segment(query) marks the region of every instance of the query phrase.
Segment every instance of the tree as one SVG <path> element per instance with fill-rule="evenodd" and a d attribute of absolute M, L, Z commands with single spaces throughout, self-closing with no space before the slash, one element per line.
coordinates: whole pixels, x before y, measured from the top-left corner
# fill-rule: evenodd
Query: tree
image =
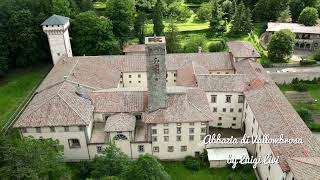
<path fill-rule="evenodd" d="M 210 5 L 211 3 L 211 10 L 210 27 L 211 31 L 215 34 L 217 34 L 223 32 L 225 28 L 223 27 L 225 26 L 221 25 L 221 21 L 223 21 L 222 17 L 222 13 L 217 0 L 211 0 Z"/>
<path fill-rule="evenodd" d="M 67 0 L 52 0 L 53 8 L 53 13 L 58 15 L 67 16 L 67 17 L 71 15 L 70 4 L 71 3 Z"/>
<path fill-rule="evenodd" d="M 307 26 L 312 26 L 316 24 L 317 24 L 317 20 L 319 16 L 318 17 L 318 12 L 316 8 L 309 7 L 305 7 L 307 8 L 304 8 L 300 15 L 298 19 L 298 22 Z"/>
<path fill-rule="evenodd" d="M 125 42 L 127 42 L 128 41 L 133 24 L 135 8 L 133 0 L 108 0 L 106 4 L 106 16 L 112 21 L 113 27 L 113 32 L 115 36 L 119 39 L 121 47 Z"/>
<path fill-rule="evenodd" d="M 278 20 L 276 21 L 280 22 L 285 23 L 287 22 L 291 22 L 291 16 L 289 7 L 288 6 L 286 10 L 281 12 L 279 18 L 278 16 Z"/>
<path fill-rule="evenodd" d="M 145 37 L 144 35 L 145 23 L 147 19 L 147 16 L 145 12 L 141 11 L 140 11 L 136 13 L 138 14 L 137 15 L 135 19 L 134 27 L 135 33 L 139 40 L 139 43 L 144 43 L 144 37 Z"/>
<path fill-rule="evenodd" d="M 180 52 L 181 47 L 180 46 L 177 36 L 178 32 L 177 26 L 176 26 L 174 21 L 171 17 L 170 25 L 169 23 L 168 29 L 166 35 L 166 44 L 167 52 L 170 53 L 176 53 Z"/>
<path fill-rule="evenodd" d="M 60 146 L 57 141 L 50 139 L 37 140 L 30 137 L 24 138 L 13 141 L 0 141 L 1 146 L 0 151 L 0 159 L 2 163 L 0 163 L 0 173 L 3 179 L 62 179 L 68 175 L 67 169 L 62 157 L 63 146 Z M 1 137 L 4 139 L 9 137 Z"/>
<path fill-rule="evenodd" d="M 168 13 L 170 17 L 173 17 L 179 21 L 185 21 L 189 18 L 191 17 L 192 13 L 190 9 L 182 2 L 181 1 L 177 1 L 172 3 L 168 6 Z"/>
<path fill-rule="evenodd" d="M 254 11 L 254 15 L 257 20 L 266 21 L 275 21 L 280 15 L 280 13 L 286 9 L 288 5 L 288 0 L 259 0 L 255 6 Z"/>
<path fill-rule="evenodd" d="M 202 36 L 194 36 L 189 39 L 184 47 L 184 52 L 187 53 L 194 53 L 198 52 L 199 48 L 201 48 L 203 50 L 207 49 L 206 48 L 206 44 L 205 42 L 206 38 Z"/>
<path fill-rule="evenodd" d="M 103 155 L 96 157 L 93 162 L 93 170 L 91 173 L 92 177 L 97 178 L 101 178 L 107 176 L 111 176 L 124 177 L 128 171 L 129 166 L 131 162 L 130 163 L 129 157 L 122 152 L 119 148 L 118 149 L 113 141 L 112 143 L 108 143 L 108 144 Z"/>
<path fill-rule="evenodd" d="M 104 17 L 97 17 L 96 13 L 92 11 L 89 11 L 78 14 L 72 22 L 72 26 L 71 33 L 73 37 L 72 43 L 74 54 L 79 55 L 102 55 L 115 54 L 119 54 L 119 43 L 116 41 L 112 32 L 112 24 L 110 20 Z"/>
<path fill-rule="evenodd" d="M 253 25 L 252 22 L 250 9 L 245 7 L 244 3 L 242 1 L 236 8 L 235 13 L 233 17 L 232 22 L 231 32 L 234 34 L 242 34 L 249 33 L 252 29 Z"/>
<path fill-rule="evenodd" d="M 225 0 L 227 1 L 223 1 L 222 5 L 223 17 L 227 19 L 228 20 L 230 20 L 232 17 L 234 13 L 233 5 L 231 1 L 229 0 Z"/>
<path fill-rule="evenodd" d="M 211 8 L 210 3 L 202 3 L 199 9 L 197 10 L 196 15 L 198 20 L 201 21 L 209 21 L 211 17 Z"/>
<path fill-rule="evenodd" d="M 163 20 L 163 5 L 162 0 L 157 0 L 157 1 L 154 8 L 153 13 L 153 25 L 154 23 L 153 31 L 155 35 L 159 36 L 163 34 L 164 27 Z"/>
<path fill-rule="evenodd" d="M 286 62 L 288 58 L 292 54 L 295 42 L 295 34 L 290 31 L 290 30 L 285 29 L 274 33 L 271 37 L 270 44 L 269 42 L 268 49 L 268 57 L 274 62 Z"/>
<path fill-rule="evenodd" d="M 143 180 L 170 180 L 171 178 L 164 169 L 164 167 L 158 161 L 156 158 L 148 154 L 142 156 L 140 156 L 138 160 L 133 163 L 132 167 L 131 167 L 127 177 L 128 180 L 138 180 L 136 179 Z"/>
<path fill-rule="evenodd" d="M 14 65 L 21 66 L 25 66 L 34 63 L 37 59 L 38 48 L 37 43 L 37 39 L 38 35 L 35 29 L 32 14 L 29 10 L 20 10 L 18 11 L 14 11 L 9 20 L 8 19 L 9 28 L 8 26 L 9 31 L 7 35 L 9 36 L 8 40 L 8 44 L 11 58 L 13 61 Z"/>
<path fill-rule="evenodd" d="M 78 3 L 78 7 L 79 7 L 81 12 L 90 11 L 88 10 L 93 10 L 93 5 L 92 0 L 76 0 L 78 1 L 77 5 Z"/>
<path fill-rule="evenodd" d="M 304 2 L 300 0 L 291 0 L 289 4 L 291 14 L 292 18 L 292 19 L 295 23 L 297 21 L 300 14 L 304 8 L 305 6 Z"/>

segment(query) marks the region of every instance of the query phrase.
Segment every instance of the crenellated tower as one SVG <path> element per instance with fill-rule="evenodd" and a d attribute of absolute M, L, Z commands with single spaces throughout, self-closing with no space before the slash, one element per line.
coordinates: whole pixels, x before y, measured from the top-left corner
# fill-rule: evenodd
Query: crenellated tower
<path fill-rule="evenodd" d="M 41 24 L 44 32 L 47 34 L 49 44 L 52 58 L 53 62 L 54 65 L 58 62 L 62 55 L 66 55 L 68 57 L 72 57 L 72 51 L 71 47 L 69 34 L 68 29 L 70 25 L 69 18 L 67 17 L 57 15 L 53 15 L 47 19 Z"/>

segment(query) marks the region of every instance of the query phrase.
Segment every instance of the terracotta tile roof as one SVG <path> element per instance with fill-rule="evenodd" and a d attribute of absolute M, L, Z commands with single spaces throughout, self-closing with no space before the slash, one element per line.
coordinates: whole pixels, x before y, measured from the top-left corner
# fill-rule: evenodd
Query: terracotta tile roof
<path fill-rule="evenodd" d="M 227 44 L 229 48 L 230 52 L 232 52 L 233 56 L 237 58 L 242 58 L 257 57 L 255 58 L 260 57 L 260 55 L 256 50 L 251 44 L 250 42 L 240 41 L 235 41 L 231 42 L 227 42 Z"/>
<path fill-rule="evenodd" d="M 88 94 L 92 98 L 94 106 L 95 107 L 94 112 L 102 112 L 106 113 L 110 112 L 114 113 L 119 112 L 143 112 L 146 110 L 147 106 L 147 92 L 139 91 L 120 91 L 116 92 L 92 92 Z"/>
<path fill-rule="evenodd" d="M 192 63 L 188 63 L 184 65 L 177 70 L 176 85 L 179 86 L 195 87 L 196 85 L 196 81 L 194 72 L 193 65 Z"/>
<path fill-rule="evenodd" d="M 246 88 L 249 82 L 248 78 L 245 75 L 241 74 L 229 74 L 227 75 L 197 75 L 196 78 L 198 83 L 198 87 L 205 91 L 230 92 L 243 92 Z"/>
<path fill-rule="evenodd" d="M 205 122 L 215 120 L 215 118 L 210 110 L 206 95 L 204 92 L 197 88 L 192 89 L 188 89 L 186 94 L 169 94 L 167 100 L 167 109 L 161 109 L 157 111 L 150 113 L 143 113 L 143 121 L 147 123 L 159 123 L 182 122 Z"/>
<path fill-rule="evenodd" d="M 14 127 L 33 127 L 56 126 L 61 126 L 84 125 L 88 125 L 92 119 L 92 115 L 93 107 L 90 100 L 82 98 L 75 94 L 76 85 L 68 82 L 63 82 L 42 91 L 35 95 L 30 103 L 14 125 Z"/>
<path fill-rule="evenodd" d="M 235 68 L 237 72 L 246 74 L 250 81 L 244 92 L 245 97 L 250 107 L 253 112 L 262 132 L 265 134 L 270 134 L 270 138 L 277 137 L 282 134 L 287 138 L 302 138 L 304 143 L 301 145 L 288 144 L 270 145 L 272 151 L 275 156 L 280 156 L 280 166 L 284 172 L 289 171 L 291 167 L 288 166 L 287 159 L 293 157 L 314 157 L 319 156 L 320 149 L 320 145 L 311 132 L 276 85 L 270 78 L 261 65 L 248 59 L 235 63 Z"/>
<path fill-rule="evenodd" d="M 137 44 L 133 45 L 127 45 L 123 48 L 123 52 L 143 52 L 141 53 L 145 52 L 145 44 Z"/>
<path fill-rule="evenodd" d="M 288 164 L 290 165 L 292 173 L 293 173 L 294 177 L 295 180 L 314 180 L 319 179 L 320 165 L 320 158 L 292 158 L 288 160 Z"/>
<path fill-rule="evenodd" d="M 119 113 L 112 115 L 109 117 L 108 118 L 105 125 L 105 131 L 108 132 L 126 131 L 134 131 L 135 127 L 136 120 L 135 116 L 131 115 L 127 113 Z"/>
<path fill-rule="evenodd" d="M 294 23 L 277 23 L 269 22 L 268 25 L 268 27 L 266 31 L 270 32 L 274 32 L 279 31 L 283 29 L 288 29 L 293 32 L 296 33 L 305 33 L 316 34 L 320 34 L 320 27 L 318 26 L 306 26 L 302 24 Z"/>

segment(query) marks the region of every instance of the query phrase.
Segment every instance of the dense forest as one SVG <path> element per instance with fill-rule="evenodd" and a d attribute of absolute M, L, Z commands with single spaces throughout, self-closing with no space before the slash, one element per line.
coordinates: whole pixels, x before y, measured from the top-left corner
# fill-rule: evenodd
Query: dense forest
<path fill-rule="evenodd" d="M 50 62 L 51 60 L 46 36 L 42 31 L 40 24 L 47 18 L 53 14 L 67 16 L 71 18 L 71 25 L 70 32 L 72 39 L 72 46 L 74 55 L 91 55 L 120 54 L 123 45 L 133 38 L 137 38 L 139 43 L 143 43 L 145 33 L 146 23 L 153 24 L 153 34 L 159 35 L 163 35 L 165 26 L 164 21 L 169 22 L 168 30 L 166 30 L 166 34 L 168 41 L 168 52 L 179 52 L 179 46 L 176 37 L 176 22 L 183 22 L 192 16 L 191 10 L 196 14 L 195 21 L 203 21 L 210 22 L 210 31 L 211 35 L 218 35 L 227 30 L 224 23 L 227 22 L 231 24 L 231 31 L 235 34 L 247 33 L 252 30 L 253 22 L 266 22 L 270 21 L 293 22 L 298 22 L 310 25 L 315 24 L 318 17 L 317 11 L 320 7 L 319 0 L 234 0 L 126 0 L 102 0 L 106 7 L 101 10 L 95 9 L 91 0 L 1 0 L 0 5 L 0 77 L 4 76 L 7 72 L 18 67 L 23 67 L 30 66 L 38 62 Z M 197 46 L 200 42 L 193 39 L 189 46 Z M 188 47 L 183 51 L 188 53 Z M 313 19 L 309 17 L 313 15 Z"/>

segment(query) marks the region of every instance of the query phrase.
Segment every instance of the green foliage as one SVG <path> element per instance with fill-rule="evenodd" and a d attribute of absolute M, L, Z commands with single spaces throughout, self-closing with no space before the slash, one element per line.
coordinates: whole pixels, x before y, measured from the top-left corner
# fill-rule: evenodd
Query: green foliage
<path fill-rule="evenodd" d="M 307 90 L 304 83 L 300 82 L 296 82 L 298 83 L 293 83 L 292 86 L 295 91 L 304 92 Z"/>
<path fill-rule="evenodd" d="M 223 22 L 221 9 L 220 7 L 217 0 L 211 0 L 210 2 L 211 10 L 210 27 L 210 28 L 212 32 L 211 33 L 215 34 L 219 34 L 223 32 L 224 32 L 225 28 L 224 23 L 223 25 L 222 20 Z"/>
<path fill-rule="evenodd" d="M 8 44 L 11 57 L 15 60 L 14 64 L 18 66 L 25 66 L 34 63 L 36 60 L 35 56 L 38 52 L 37 48 L 38 48 L 39 44 L 37 44 L 38 36 L 40 35 L 34 28 L 33 23 L 35 23 L 33 19 L 34 19 L 31 10 L 20 10 L 18 11 L 14 11 L 8 21 L 9 27 L 9 32 L 7 33 L 8 37 L 8 42 L 5 42 Z"/>
<path fill-rule="evenodd" d="M 153 31 L 155 35 L 159 36 L 163 34 L 164 27 L 163 20 L 163 4 L 162 0 L 157 0 L 156 4 L 153 10 L 153 25 L 154 23 Z"/>
<path fill-rule="evenodd" d="M 157 159 L 154 156 L 147 154 L 146 155 L 140 156 L 138 160 L 134 162 L 133 163 L 127 175 L 127 180 L 138 180 L 136 179 L 143 180 L 170 180 L 171 178 L 164 169 L 164 168 L 161 163 L 159 163 Z"/>
<path fill-rule="evenodd" d="M 199 160 L 200 159 L 202 166 L 207 167 L 205 166 L 209 166 L 208 153 L 206 149 L 204 149 L 204 151 L 200 154 L 199 158 L 200 156 Z"/>
<path fill-rule="evenodd" d="M 305 6 L 304 2 L 300 0 L 291 0 L 289 4 L 291 14 L 292 18 L 292 20 L 296 22 L 297 21 L 299 16 L 301 12 Z"/>
<path fill-rule="evenodd" d="M 201 47 L 203 51 L 206 47 L 205 38 L 204 36 L 194 36 L 192 37 L 188 40 L 187 41 L 184 47 L 184 52 L 187 53 L 194 53 L 198 52 L 200 46 Z"/>
<path fill-rule="evenodd" d="M 301 60 L 300 63 L 302 65 L 312 65 L 318 63 L 314 60 L 308 59 L 304 60 Z"/>
<path fill-rule="evenodd" d="M 98 55 L 115 54 L 119 54 L 119 44 L 114 38 L 112 31 L 112 25 L 111 21 L 106 18 L 102 17 L 98 17 L 95 12 L 89 11 L 78 14 L 72 22 L 72 27 L 71 31 L 73 38 L 72 42 L 72 46 L 76 55 Z"/>
<path fill-rule="evenodd" d="M 135 8 L 133 0 L 120 0 L 122 1 L 116 0 L 108 0 L 106 4 L 106 16 L 112 21 L 113 29 L 113 33 L 119 40 L 121 45 L 128 41 L 133 24 Z"/>
<path fill-rule="evenodd" d="M 145 12 L 141 11 L 142 12 L 137 12 L 137 15 L 135 19 L 134 25 L 134 29 L 136 37 L 138 37 L 139 41 L 140 44 L 144 43 L 144 37 L 145 37 L 144 33 L 145 25 L 147 19 L 146 15 L 147 16 Z"/>
<path fill-rule="evenodd" d="M 3 56 L 0 56 L 0 77 L 3 77 L 8 70 L 8 63 L 7 65 L 8 60 L 7 57 Z"/>
<path fill-rule="evenodd" d="M 285 29 L 274 33 L 271 38 L 271 40 L 268 46 L 268 58 L 272 60 L 271 61 L 279 63 L 282 62 L 286 62 L 288 58 L 292 54 L 295 42 L 295 34 L 290 31 L 290 30 Z"/>
<path fill-rule="evenodd" d="M 118 148 L 116 146 L 114 142 L 110 143 L 108 143 L 103 155 L 99 156 L 96 157 L 93 162 L 92 166 L 93 170 L 91 174 L 93 178 L 101 178 L 107 176 L 111 176 L 124 177 L 128 171 L 128 168 L 131 162 L 130 163 L 129 157 L 125 154 Z"/>
<path fill-rule="evenodd" d="M 178 20 L 179 21 L 185 21 L 192 16 L 192 12 L 183 2 L 177 1 L 172 3 L 168 6 L 168 14 L 169 16 L 174 18 Z"/>
<path fill-rule="evenodd" d="M 211 52 L 221 52 L 225 50 L 226 49 L 226 45 L 224 41 L 217 41 L 210 43 L 208 47 L 210 53 Z"/>
<path fill-rule="evenodd" d="M 252 30 L 253 26 L 252 22 L 250 9 L 245 7 L 244 3 L 241 2 L 236 8 L 235 13 L 233 17 L 232 22 L 231 32 L 235 34 L 243 34 L 248 33 Z"/>
<path fill-rule="evenodd" d="M 281 12 L 279 17 L 278 18 L 277 22 L 278 21 L 279 22 L 286 23 L 287 22 L 291 22 L 292 18 L 291 20 L 291 16 L 289 6 L 286 10 Z"/>
<path fill-rule="evenodd" d="M 202 21 L 209 21 L 211 17 L 211 8 L 210 3 L 202 3 L 200 7 L 197 11 L 196 14 L 197 20 Z"/>
<path fill-rule="evenodd" d="M 187 156 L 184 161 L 184 163 L 183 161 L 185 167 L 188 169 L 192 170 L 197 171 L 200 169 L 200 164 L 199 160 L 193 159 L 193 157 L 189 156 Z"/>
<path fill-rule="evenodd" d="M 307 26 L 312 26 L 316 24 L 317 22 L 317 20 L 319 16 L 318 17 L 318 12 L 316 8 L 309 7 L 305 7 L 307 8 L 304 8 L 300 15 L 299 14 L 298 22 Z"/>
<path fill-rule="evenodd" d="M 308 109 L 301 107 L 303 108 L 299 108 L 297 111 L 297 112 L 302 119 L 303 119 L 305 123 L 309 123 L 312 122 L 312 117 L 311 113 Z"/>
<path fill-rule="evenodd" d="M 172 18 L 170 22 L 171 23 L 169 23 L 166 35 L 166 48 L 168 53 L 177 53 L 181 51 L 181 49 L 179 41 L 177 37 L 178 33 L 178 31 L 177 27 L 174 22 Z"/>
<path fill-rule="evenodd" d="M 53 9 L 53 13 L 58 15 L 67 16 L 67 17 L 71 15 L 70 4 L 69 0 L 52 0 Z"/>
<path fill-rule="evenodd" d="M 222 5 L 223 17 L 227 19 L 227 20 L 231 20 L 232 17 L 234 13 L 234 9 L 233 4 L 230 0 L 227 0 L 223 1 Z"/>
<path fill-rule="evenodd" d="M 314 52 L 313 57 L 314 60 L 319 61 L 320 61 L 320 49 L 316 49 Z"/>
<path fill-rule="evenodd" d="M 9 137 L 1 137 L 0 144 L 1 144 L 0 153 L 0 173 L 2 178 L 7 179 L 60 179 L 67 176 L 69 174 L 63 161 L 62 154 L 63 147 L 59 145 L 57 141 L 50 139 L 37 140 L 30 137 L 8 141 L 2 140 Z"/>
<path fill-rule="evenodd" d="M 289 1 L 287 0 L 259 0 L 255 6 L 254 11 L 254 15 L 255 19 L 263 21 L 275 21 L 280 15 L 280 13 L 286 9 L 288 5 Z"/>

